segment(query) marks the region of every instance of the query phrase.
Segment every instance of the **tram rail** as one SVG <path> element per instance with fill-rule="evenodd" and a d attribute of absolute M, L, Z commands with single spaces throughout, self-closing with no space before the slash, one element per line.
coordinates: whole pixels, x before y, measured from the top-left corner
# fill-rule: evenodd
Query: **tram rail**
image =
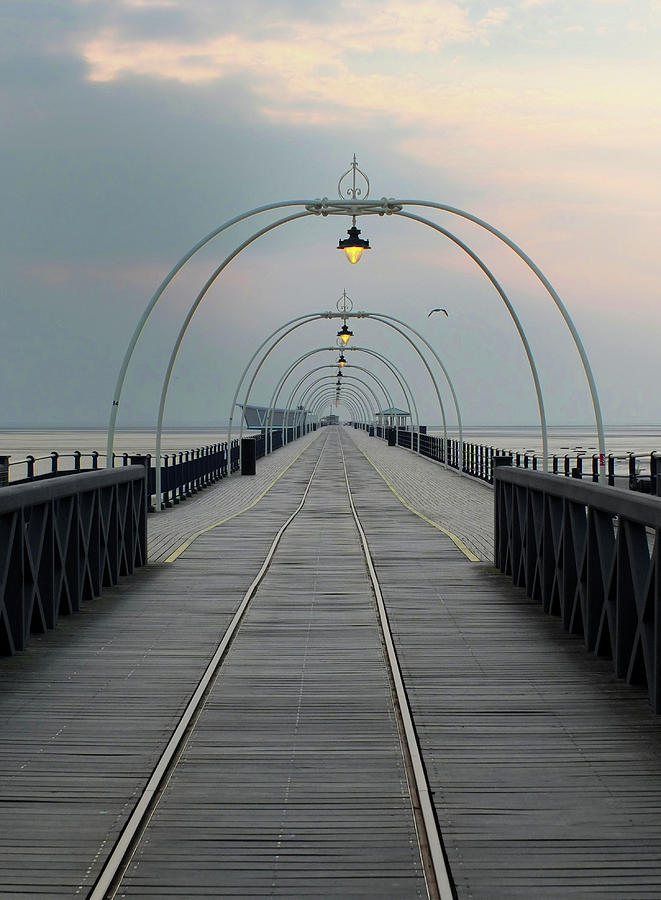
<path fill-rule="evenodd" d="M 142 793 L 88 895 L 89 900 L 111 900 L 120 891 L 125 874 L 155 811 L 173 775 L 204 708 L 205 701 L 221 673 L 223 663 L 248 609 L 270 567 L 284 534 L 303 509 L 329 444 L 330 434 L 326 439 L 297 507 L 279 528 L 259 570 L 244 595 L 148 780 Z M 377 572 L 370 552 L 368 540 L 355 507 L 341 437 L 338 442 L 349 503 L 374 596 L 386 664 L 389 672 L 394 710 L 396 715 L 425 881 L 430 900 L 451 900 L 456 896 L 447 864 L 429 787 L 392 635 Z"/>

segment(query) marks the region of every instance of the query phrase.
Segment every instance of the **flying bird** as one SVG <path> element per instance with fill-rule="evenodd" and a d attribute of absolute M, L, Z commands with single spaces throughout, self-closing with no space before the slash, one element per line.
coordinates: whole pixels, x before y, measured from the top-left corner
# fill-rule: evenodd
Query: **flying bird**
<path fill-rule="evenodd" d="M 429 317 L 434 313 L 439 312 L 445 314 L 446 317 L 448 317 L 448 313 L 446 309 L 442 308 L 434 308 L 436 309 L 432 309 L 428 314 L 428 318 Z"/>

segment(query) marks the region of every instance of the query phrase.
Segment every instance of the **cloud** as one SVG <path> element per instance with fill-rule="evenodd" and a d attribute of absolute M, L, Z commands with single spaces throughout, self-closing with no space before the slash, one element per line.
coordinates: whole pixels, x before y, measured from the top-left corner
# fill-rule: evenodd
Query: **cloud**
<path fill-rule="evenodd" d="M 147 9 L 155 9 L 172 8 L 176 7 L 176 0 L 121 0 L 121 5 L 128 8 Z"/>
<path fill-rule="evenodd" d="M 483 28 L 487 28 L 493 26 L 499 26 L 501 25 L 510 19 L 512 11 L 510 7 L 497 7 L 488 10 L 486 14 L 479 20 L 478 25 Z"/>
<path fill-rule="evenodd" d="M 466 7 L 448 0 L 422 2 L 406 7 L 393 0 L 383 3 L 372 0 L 345 0 L 340 5 L 336 18 L 329 22 L 318 22 L 303 18 L 287 19 L 272 15 L 261 22 L 259 29 L 233 28 L 229 22 L 220 33 L 207 33 L 201 38 L 148 39 L 132 33 L 130 20 L 102 27 L 97 34 L 82 41 L 79 50 L 89 67 L 89 80 L 105 83 L 126 75 L 134 75 L 176 80 L 188 84 L 222 78 L 234 70 L 248 71 L 266 78 L 272 76 L 311 77 L 320 64 L 347 66 L 350 55 L 361 54 L 383 65 L 383 54 L 436 54 L 445 47 L 481 39 L 489 29 L 502 23 L 508 17 L 505 8 L 492 9 L 478 24 L 472 24 Z M 134 6 L 144 6 L 147 0 L 124 0 Z"/>

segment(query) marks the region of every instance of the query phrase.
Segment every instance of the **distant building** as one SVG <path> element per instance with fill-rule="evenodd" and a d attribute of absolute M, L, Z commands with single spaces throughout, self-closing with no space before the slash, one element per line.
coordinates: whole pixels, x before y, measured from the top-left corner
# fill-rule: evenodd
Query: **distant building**
<path fill-rule="evenodd" d="M 410 426 L 407 420 L 411 417 L 409 412 L 393 407 L 380 411 L 377 415 L 377 419 L 379 424 L 386 427 L 394 427 L 407 429 Z"/>
<path fill-rule="evenodd" d="M 339 416 L 331 414 L 326 416 L 325 416 L 320 419 L 320 423 L 322 426 L 333 425 L 339 425 Z"/>
<path fill-rule="evenodd" d="M 272 412 L 269 426 L 275 428 L 282 428 L 283 424 L 287 427 L 297 425 L 305 426 L 307 415 L 307 410 L 300 406 L 287 412 L 285 409 L 273 409 Z M 243 410 L 245 422 L 247 427 L 253 429 L 264 429 L 267 425 L 269 407 L 264 406 L 236 404 Z"/>

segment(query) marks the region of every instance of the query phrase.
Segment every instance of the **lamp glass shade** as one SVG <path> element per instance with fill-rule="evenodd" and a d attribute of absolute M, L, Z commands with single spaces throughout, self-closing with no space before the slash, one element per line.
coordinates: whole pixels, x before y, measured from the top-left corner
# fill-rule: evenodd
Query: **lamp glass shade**
<path fill-rule="evenodd" d="M 347 258 L 351 264 L 355 264 L 359 261 L 362 256 L 364 248 L 360 247 L 347 247 L 343 248 Z"/>
<path fill-rule="evenodd" d="M 339 241 L 337 249 L 343 249 L 347 257 L 352 264 L 357 263 L 361 257 L 364 250 L 370 250 L 369 240 L 359 238 L 360 230 L 354 225 L 348 231 L 349 238 Z"/>

